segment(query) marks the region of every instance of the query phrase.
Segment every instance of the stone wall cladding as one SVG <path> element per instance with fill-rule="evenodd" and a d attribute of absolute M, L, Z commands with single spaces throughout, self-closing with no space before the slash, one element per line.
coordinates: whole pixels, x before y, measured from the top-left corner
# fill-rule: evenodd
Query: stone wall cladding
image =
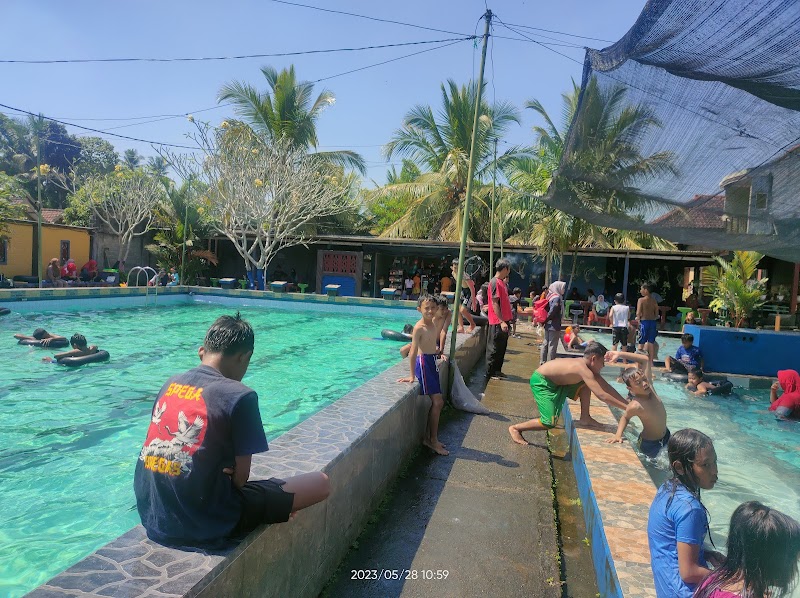
<path fill-rule="evenodd" d="M 216 598 L 221 596 L 254 597 L 316 597 L 345 554 L 409 454 L 421 443 L 430 400 L 418 396 L 418 384 L 399 384 L 395 380 L 407 374 L 408 365 L 404 361 L 373 378 L 270 443 L 269 453 L 253 456 L 252 478 L 286 477 L 314 471 L 324 471 L 331 477 L 332 493 L 327 501 L 300 512 L 292 522 L 258 528 L 229 553 L 212 554 L 168 549 L 148 540 L 140 525 L 28 594 L 32 598 L 97 597 L 191 597 Z M 482 327 L 473 333 L 459 336 L 457 358 L 465 374 L 484 355 L 485 335 Z"/>

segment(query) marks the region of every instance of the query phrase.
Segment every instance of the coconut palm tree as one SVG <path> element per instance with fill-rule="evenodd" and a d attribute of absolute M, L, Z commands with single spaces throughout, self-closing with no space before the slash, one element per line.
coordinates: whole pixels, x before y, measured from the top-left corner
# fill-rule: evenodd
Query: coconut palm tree
<path fill-rule="evenodd" d="M 129 149 L 124 151 L 123 158 L 123 166 L 131 170 L 138 168 L 141 163 L 142 157 L 135 149 Z"/>
<path fill-rule="evenodd" d="M 236 114 L 259 135 L 266 139 L 288 139 L 294 146 L 315 150 L 318 145 L 316 123 L 325 108 L 335 103 L 335 95 L 328 90 L 323 90 L 314 98 L 314 86 L 312 82 L 298 81 L 293 65 L 279 72 L 269 65 L 260 69 L 270 90 L 262 92 L 246 82 L 234 81 L 224 85 L 218 93 L 218 101 L 232 103 Z M 355 169 L 362 174 L 366 174 L 366 165 L 362 157 L 355 152 L 342 150 L 327 152 L 312 152 L 324 163 Z"/>
<path fill-rule="evenodd" d="M 416 105 L 405 117 L 402 125 L 383 149 L 387 160 L 398 155 L 411 160 L 423 172 L 411 183 L 389 183 L 375 192 L 377 197 L 383 194 L 405 194 L 413 197 L 413 202 L 407 212 L 381 235 L 452 240 L 460 238 L 462 217 L 470 217 L 470 237 L 483 236 L 483 229 L 488 230 L 489 205 L 491 186 L 484 184 L 490 179 L 494 165 L 493 150 L 495 141 L 501 138 L 510 125 L 520 123 L 520 116 L 516 108 L 508 102 L 501 102 L 491 106 L 482 100 L 475 148 L 476 154 L 473 194 L 473 214 L 463 215 L 463 202 L 466 192 L 473 123 L 477 98 L 477 85 L 474 81 L 460 87 L 451 79 L 441 86 L 442 102 L 438 114 L 428 105 Z M 527 155 L 524 148 L 512 147 L 503 152 L 497 159 L 497 169 L 502 169 L 513 160 Z"/>

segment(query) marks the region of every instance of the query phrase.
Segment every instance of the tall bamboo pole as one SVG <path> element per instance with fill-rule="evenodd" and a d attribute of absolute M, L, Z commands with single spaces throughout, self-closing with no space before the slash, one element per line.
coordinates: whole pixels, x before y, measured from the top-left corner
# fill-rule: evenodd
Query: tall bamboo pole
<path fill-rule="evenodd" d="M 41 130 L 43 121 L 41 113 L 38 118 L 37 126 L 35 128 L 36 132 L 37 154 L 37 170 L 36 174 L 37 188 L 37 268 L 38 284 L 39 288 L 43 288 L 43 268 L 42 261 L 43 257 L 42 228 L 42 215 L 41 176 Z"/>
<path fill-rule="evenodd" d="M 495 222 L 494 224 L 495 217 L 496 195 L 496 180 L 497 166 L 496 162 L 497 158 L 497 138 L 494 138 L 494 159 L 493 168 L 492 191 L 491 207 L 490 226 L 490 273 L 495 264 L 494 255 L 494 236 Z"/>
<path fill-rule="evenodd" d="M 488 8 L 483 17 L 485 21 L 485 26 L 479 75 L 476 92 L 476 102 L 469 160 L 467 187 L 462 215 L 462 231 L 460 243 L 459 258 L 456 281 L 456 299 L 454 304 L 449 356 L 450 364 L 454 363 L 456 348 L 457 328 L 460 321 L 459 304 L 458 296 L 461 291 L 466 257 L 466 242 L 469 229 L 469 215 L 472 196 L 474 172 L 477 155 L 477 149 L 476 145 L 481 104 L 485 64 L 492 13 Z M 452 386 L 454 369 L 451 365 L 449 372 L 448 393 L 449 397 Z"/>

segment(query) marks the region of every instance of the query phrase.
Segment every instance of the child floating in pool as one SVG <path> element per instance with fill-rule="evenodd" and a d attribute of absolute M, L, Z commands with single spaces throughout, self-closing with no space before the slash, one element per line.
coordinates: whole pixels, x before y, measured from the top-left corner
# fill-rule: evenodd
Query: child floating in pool
<path fill-rule="evenodd" d="M 688 372 L 688 381 L 684 388 L 697 396 L 704 396 L 711 390 L 714 388 L 712 384 L 704 380 L 704 372 L 700 369 L 694 369 Z"/>
<path fill-rule="evenodd" d="M 636 365 L 626 368 L 621 377 L 629 389 L 629 402 L 620 420 L 616 434 L 605 442 L 612 443 L 622 443 L 624 430 L 630 420 L 637 416 L 641 422 L 643 429 L 639 436 L 640 451 L 650 458 L 655 458 L 662 448 L 666 447 L 670 437 L 670 432 L 666 425 L 667 417 L 665 407 L 653 388 L 652 383 L 652 362 L 648 355 L 613 352 L 609 352 L 606 359 L 611 362 L 621 359 L 635 362 Z"/>
<path fill-rule="evenodd" d="M 287 522 L 294 513 L 326 499 L 330 490 L 329 478 L 322 472 L 307 473 L 285 479 L 250 480 L 252 455 L 268 450 L 256 392 L 240 382 L 250 363 L 254 348 L 254 330 L 238 313 L 234 316 L 221 316 L 210 327 L 198 352 L 201 362 L 199 366 L 169 379 L 162 387 L 153 405 L 148 432 L 135 469 L 134 487 L 139 515 L 149 538 L 159 544 L 211 548 L 224 546 L 230 538 L 241 537 L 262 524 Z"/>
<path fill-rule="evenodd" d="M 755 501 L 751 501 L 738 505 L 731 518 L 727 546 L 727 555 L 719 566 L 701 585 L 693 598 L 739 598 L 746 595 L 755 598 L 776 598 L 787 595 L 793 586 L 797 575 L 797 563 L 800 556 L 800 524 L 789 516 Z"/>
<path fill-rule="evenodd" d="M 66 341 L 66 338 L 62 336 L 52 334 L 42 328 L 38 328 L 29 336 L 18 334 L 13 335 L 15 339 L 29 341 L 41 341 L 40 347 L 46 347 L 55 341 L 57 344 Z"/>
<path fill-rule="evenodd" d="M 580 400 L 581 416 L 577 423 L 584 427 L 600 427 L 601 424 L 590 416 L 589 405 L 592 392 L 604 402 L 624 410 L 628 405 L 620 394 L 605 381 L 600 374 L 604 365 L 607 351 L 602 344 L 592 341 L 587 345 L 582 358 L 560 358 L 549 360 L 540 366 L 533 374 L 530 381 L 531 388 L 539 413 L 539 418 L 510 426 L 509 432 L 514 442 L 524 445 L 529 444 L 521 434 L 526 431 L 544 431 L 555 428 L 566 400 Z"/>
<path fill-rule="evenodd" d="M 98 347 L 94 345 L 89 346 L 86 338 L 83 335 L 75 333 L 70 339 L 70 345 L 72 348 L 70 351 L 59 353 L 52 357 L 46 357 L 41 361 L 50 363 L 54 362 L 58 363 L 65 358 L 72 357 L 80 357 L 94 354 L 98 352 Z"/>
<path fill-rule="evenodd" d="M 675 357 L 667 356 L 665 360 L 665 366 L 664 371 L 678 373 L 686 373 L 694 369 L 703 369 L 703 359 L 702 354 L 699 348 L 693 345 L 694 338 L 692 334 L 684 333 L 681 337 L 681 345 L 676 352 Z"/>
<path fill-rule="evenodd" d="M 398 379 L 398 382 L 413 383 L 416 377 L 419 381 L 421 395 L 428 395 L 431 400 L 425 436 L 423 444 L 439 455 L 445 456 L 449 454 L 444 445 L 438 439 L 438 427 L 440 415 L 444 405 L 436 359 L 440 352 L 440 335 L 442 331 L 442 326 L 434 321 L 439 308 L 434 298 L 428 295 L 419 296 L 417 309 L 423 317 L 415 324 L 412 334 L 412 344 L 409 354 L 409 360 L 411 376 Z"/>
<path fill-rule="evenodd" d="M 780 370 L 777 375 L 778 381 L 772 384 L 771 389 L 770 398 L 771 404 L 769 410 L 774 411 L 777 418 L 782 419 L 795 418 L 800 419 L 800 374 L 794 370 Z M 783 391 L 780 397 L 777 396 L 778 389 Z"/>

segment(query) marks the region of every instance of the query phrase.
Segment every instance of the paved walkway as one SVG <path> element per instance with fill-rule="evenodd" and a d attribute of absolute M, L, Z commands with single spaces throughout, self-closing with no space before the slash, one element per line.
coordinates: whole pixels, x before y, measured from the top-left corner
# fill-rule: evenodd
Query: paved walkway
<path fill-rule="evenodd" d="M 509 378 L 490 382 L 483 402 L 495 413 L 490 416 L 476 416 L 449 409 L 443 418 L 440 437 L 450 451 L 449 457 L 434 457 L 427 451 L 419 453 L 395 488 L 389 500 L 348 555 L 325 595 L 338 598 L 383 597 L 405 597 L 535 596 L 539 598 L 560 598 L 558 552 L 551 486 L 551 475 L 545 434 L 530 434 L 534 446 L 522 447 L 511 442 L 507 430 L 509 424 L 530 418 L 535 409 L 528 382 L 538 356 L 532 344 L 535 335 L 529 334 L 520 339 L 510 339 L 504 369 Z M 472 375 L 472 392 L 482 392 L 483 365 Z M 382 579 L 358 579 L 377 575 Z M 404 579 L 390 579 L 397 574 Z"/>

